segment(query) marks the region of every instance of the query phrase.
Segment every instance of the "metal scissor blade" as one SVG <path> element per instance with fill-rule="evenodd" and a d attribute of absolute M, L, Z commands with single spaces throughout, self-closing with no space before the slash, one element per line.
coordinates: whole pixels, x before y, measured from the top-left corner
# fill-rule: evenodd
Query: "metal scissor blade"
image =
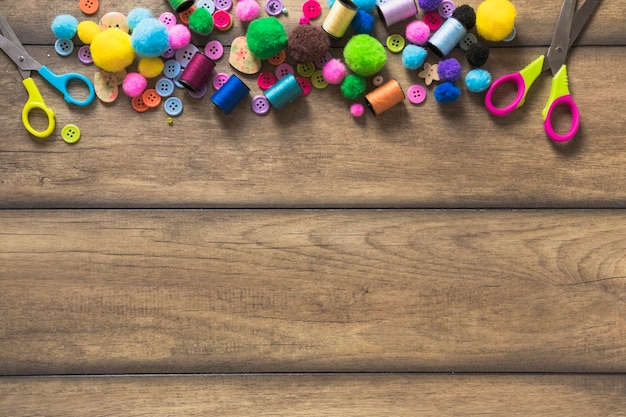
<path fill-rule="evenodd" d="M 593 14 L 600 0 L 586 0 L 579 8 L 576 12 L 574 18 L 571 29 L 570 36 L 570 46 L 572 45 L 579 35 L 589 19 Z"/>
<path fill-rule="evenodd" d="M 577 0 L 564 0 L 555 28 L 551 44 L 546 55 L 546 63 L 551 69 L 553 76 L 558 71 L 565 62 L 569 48 L 571 44 L 570 39 L 570 35 L 572 28 L 576 8 Z"/>
<path fill-rule="evenodd" d="M 19 69 L 23 79 L 29 78 L 31 71 L 36 71 L 42 66 L 25 51 L 21 43 L 4 16 L 0 12 L 0 31 L 3 35 L 0 35 L 0 47 L 15 63 Z"/>

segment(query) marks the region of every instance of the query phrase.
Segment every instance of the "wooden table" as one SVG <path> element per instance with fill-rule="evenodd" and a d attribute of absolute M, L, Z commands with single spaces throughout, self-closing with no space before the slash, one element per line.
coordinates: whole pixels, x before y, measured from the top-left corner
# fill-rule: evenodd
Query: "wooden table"
<path fill-rule="evenodd" d="M 560 146 L 547 140 L 539 117 L 551 84 L 547 74 L 537 82 L 523 109 L 500 119 L 486 113 L 482 94 L 470 93 L 461 80 L 461 98 L 453 104 L 437 103 L 430 85 L 427 100 L 418 106 L 405 101 L 379 116 L 352 117 L 337 85 L 314 91 L 281 109 L 259 117 L 250 110 L 251 97 L 261 93 L 254 76 L 240 75 L 253 91 L 229 116 L 221 113 L 206 96 L 198 100 L 177 88 L 185 110 L 169 124 L 162 107 L 138 114 L 124 95 L 110 105 L 97 101 L 85 108 L 70 106 L 36 74 L 34 79 L 56 115 L 57 128 L 49 140 L 34 139 L 24 130 L 19 116 L 27 95 L 12 61 L 0 56 L 2 137 L 0 150 L 0 414 L 4 416 L 245 416 L 249 415 L 460 416 L 465 415 L 626 416 L 626 145 L 623 139 L 623 101 L 626 94 L 623 3 L 603 1 L 573 49 L 568 64 L 572 92 L 583 116 L 580 132 L 572 142 Z M 98 68 L 55 54 L 50 23 L 61 12 L 96 21 L 107 12 L 147 7 L 156 15 L 171 9 L 165 1 L 101 0 L 96 16 L 82 15 L 76 1 L 0 0 L 0 9 L 31 54 L 56 72 L 78 71 L 92 78 Z M 509 43 L 493 43 L 486 67 L 495 77 L 519 69 L 546 49 L 561 1 L 517 0 L 516 39 Z M 382 77 L 397 79 L 404 89 L 425 81 L 402 66 L 400 55 L 389 53 Z M 198 46 L 216 38 L 227 45 L 247 27 L 237 20 L 231 30 L 193 39 Z M 289 32 L 298 22 L 302 1 L 285 0 L 288 13 L 279 17 Z M 81 140 L 72 146 L 61 141 L 61 128 L 71 122 L 81 127 Z M 386 29 L 377 17 L 374 35 L 383 42 L 389 33 L 402 33 L 405 22 Z M 332 44 L 331 53 L 338 58 L 351 34 Z M 235 73 L 223 57 L 215 72 Z M 452 52 L 469 71 L 461 49 Z"/>

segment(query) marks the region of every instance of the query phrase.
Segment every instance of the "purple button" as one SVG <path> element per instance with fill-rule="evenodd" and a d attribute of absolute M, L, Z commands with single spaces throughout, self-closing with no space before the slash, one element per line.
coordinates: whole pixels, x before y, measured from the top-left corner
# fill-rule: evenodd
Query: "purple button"
<path fill-rule="evenodd" d="M 275 72 L 277 79 L 281 79 L 286 76 L 290 74 L 294 75 L 294 68 L 289 64 L 287 63 L 283 63 L 279 65 L 276 68 Z"/>
<path fill-rule="evenodd" d="M 208 90 L 208 88 L 206 84 L 202 84 L 201 88 L 198 91 L 194 92 L 190 91 L 192 90 L 187 90 L 190 96 L 197 99 L 201 98 L 205 96 Z"/>
<path fill-rule="evenodd" d="M 268 14 L 272 16 L 276 16 L 282 13 L 283 9 L 283 4 L 281 0 L 268 0 L 265 4 L 265 9 Z"/>
<path fill-rule="evenodd" d="M 88 45 L 84 45 L 79 48 L 78 53 L 78 57 L 81 62 L 86 65 L 92 64 L 93 62 L 92 56 L 90 50 L 90 46 Z"/>
<path fill-rule="evenodd" d="M 176 50 L 170 46 L 168 46 L 167 50 L 160 56 L 165 59 L 169 59 L 174 58 Z"/>
<path fill-rule="evenodd" d="M 198 52 L 198 48 L 192 44 L 186 45 L 186 47 L 176 50 L 175 55 L 176 61 L 178 61 L 183 69 L 190 62 L 194 55 Z"/>
<path fill-rule="evenodd" d="M 317 68 L 322 69 L 331 59 L 332 61 L 332 56 L 328 51 L 324 56 L 314 61 L 315 64 Z"/>
<path fill-rule="evenodd" d="M 169 12 L 164 12 L 159 16 L 159 20 L 168 28 L 170 28 L 176 25 L 177 21 L 176 17 L 173 13 Z"/>
<path fill-rule="evenodd" d="M 442 17 L 447 18 L 451 16 L 456 7 L 453 1 L 449 0 L 443 0 L 438 7 L 438 11 L 439 13 Z"/>
<path fill-rule="evenodd" d="M 252 100 L 252 109 L 256 114 L 261 115 L 265 114 L 269 111 L 270 107 L 270 103 L 264 95 L 256 95 Z"/>
<path fill-rule="evenodd" d="M 217 73 L 213 79 L 212 83 L 214 90 L 218 90 L 228 81 L 229 77 L 227 74 L 223 73 Z"/>
<path fill-rule="evenodd" d="M 427 93 L 425 88 L 420 85 L 413 85 L 408 88 L 407 93 L 407 97 L 410 102 L 414 104 L 419 104 L 423 102 L 426 98 Z"/>
<path fill-rule="evenodd" d="M 214 0 L 215 8 L 219 10 L 222 10 L 227 11 L 231 9 L 232 5 L 232 0 Z"/>
<path fill-rule="evenodd" d="M 215 61 L 222 57 L 224 51 L 223 46 L 219 41 L 215 40 L 208 42 L 206 46 L 205 47 L 204 52 L 206 56 Z"/>

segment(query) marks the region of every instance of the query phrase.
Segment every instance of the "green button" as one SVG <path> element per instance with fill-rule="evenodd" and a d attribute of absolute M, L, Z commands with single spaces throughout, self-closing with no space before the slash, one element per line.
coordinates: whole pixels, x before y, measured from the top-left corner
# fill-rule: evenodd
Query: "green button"
<path fill-rule="evenodd" d="M 71 144 L 76 143 L 80 138 L 80 130 L 77 126 L 73 124 L 70 124 L 63 127 L 62 130 L 61 134 L 62 138 L 66 143 Z"/>
<path fill-rule="evenodd" d="M 405 41 L 403 37 L 401 35 L 397 34 L 392 34 L 387 38 L 386 43 L 387 46 L 390 51 L 394 53 L 398 53 L 402 51 L 405 45 Z"/>
<path fill-rule="evenodd" d="M 312 62 L 308 62 L 310 63 L 303 63 L 297 64 L 296 69 L 299 75 L 303 76 L 304 77 L 309 77 L 315 72 L 316 68 L 314 63 Z"/>
<path fill-rule="evenodd" d="M 322 70 L 316 70 L 311 76 L 311 82 L 314 87 L 318 89 L 323 89 L 327 87 L 329 83 L 325 80 L 323 75 Z"/>

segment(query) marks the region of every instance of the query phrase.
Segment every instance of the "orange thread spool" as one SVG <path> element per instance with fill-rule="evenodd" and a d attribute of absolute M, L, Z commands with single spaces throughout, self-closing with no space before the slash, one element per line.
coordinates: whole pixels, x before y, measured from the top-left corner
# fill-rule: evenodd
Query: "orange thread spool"
<path fill-rule="evenodd" d="M 391 108 L 404 100 L 405 95 L 400 85 L 395 79 L 391 79 L 366 95 L 365 96 L 365 101 L 368 107 L 376 116 Z"/>

